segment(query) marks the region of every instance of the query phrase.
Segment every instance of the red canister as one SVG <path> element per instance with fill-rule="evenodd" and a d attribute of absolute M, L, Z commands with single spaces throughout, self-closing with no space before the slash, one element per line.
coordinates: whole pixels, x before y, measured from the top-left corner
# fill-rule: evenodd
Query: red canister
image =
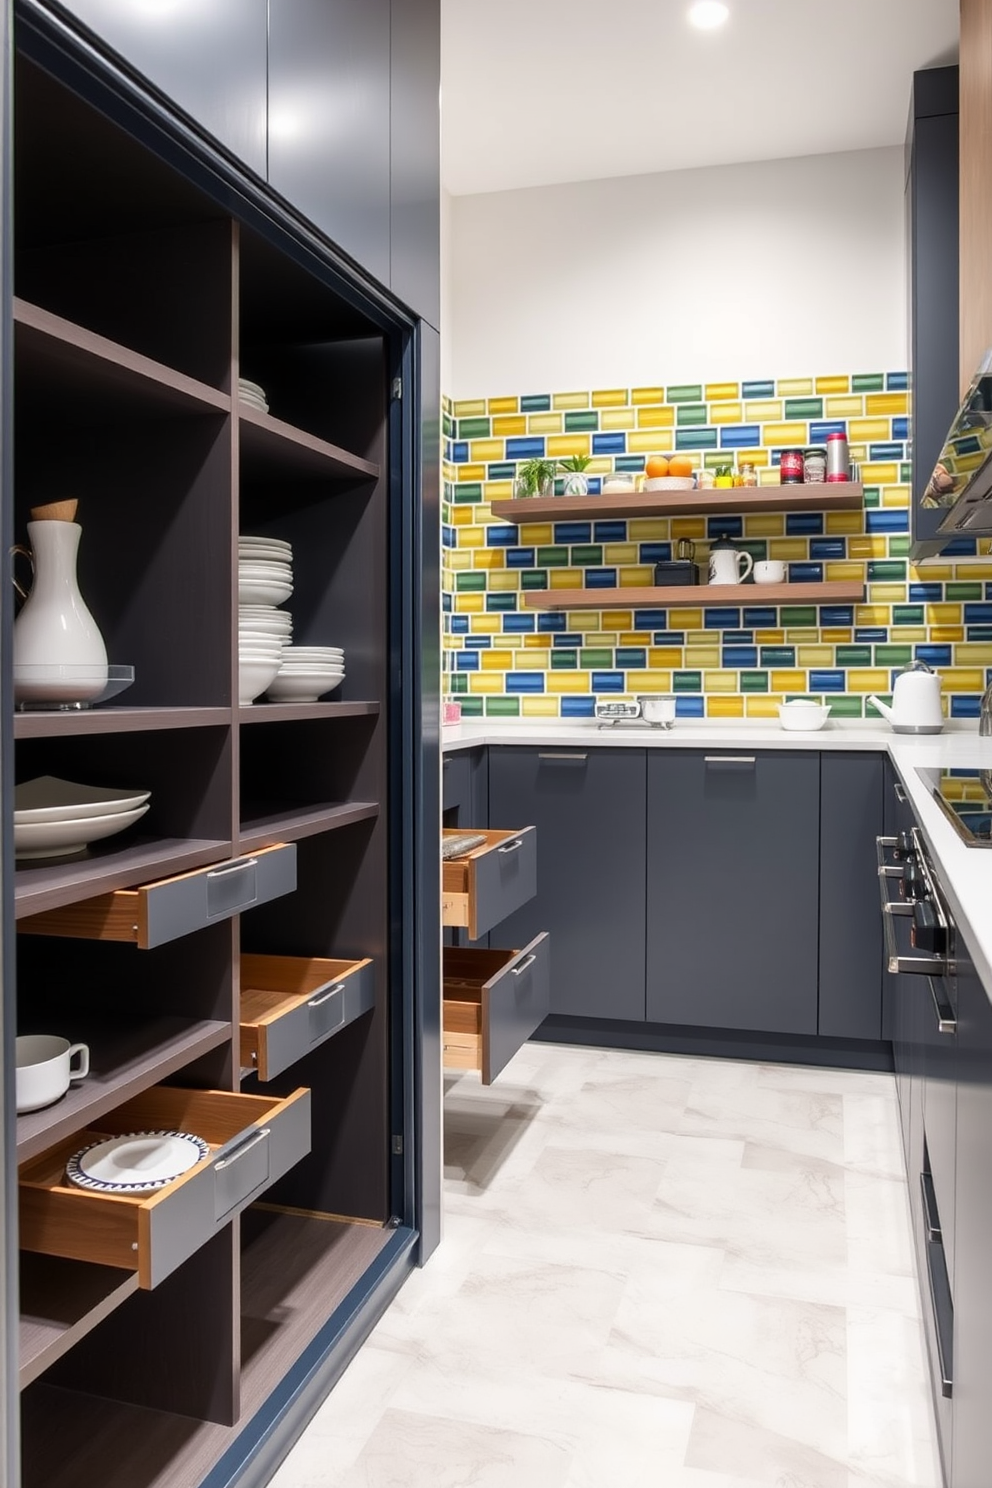
<path fill-rule="evenodd" d="M 804 482 L 804 453 L 802 449 L 783 449 L 780 455 L 780 484 L 799 484 Z"/>

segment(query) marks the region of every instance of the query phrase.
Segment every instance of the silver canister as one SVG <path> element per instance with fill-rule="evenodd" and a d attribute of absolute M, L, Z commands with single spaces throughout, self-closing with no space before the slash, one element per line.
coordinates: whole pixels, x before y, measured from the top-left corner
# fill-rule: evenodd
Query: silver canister
<path fill-rule="evenodd" d="M 827 465 L 827 452 L 825 448 L 819 447 L 811 447 L 804 450 L 803 460 L 804 466 L 804 484 L 819 484 L 825 482 Z"/>
<path fill-rule="evenodd" d="M 826 454 L 826 482 L 847 482 L 850 477 L 849 445 L 845 434 L 833 433 L 827 437 Z"/>

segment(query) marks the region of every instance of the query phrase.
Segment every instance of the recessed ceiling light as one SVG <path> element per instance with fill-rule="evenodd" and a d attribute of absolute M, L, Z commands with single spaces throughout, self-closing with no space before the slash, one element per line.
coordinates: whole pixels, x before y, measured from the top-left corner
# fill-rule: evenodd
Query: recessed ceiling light
<path fill-rule="evenodd" d="M 688 16 L 690 23 L 699 29 L 712 30 L 722 26 L 727 20 L 729 16 L 728 6 L 719 0 L 699 0 L 689 8 Z"/>

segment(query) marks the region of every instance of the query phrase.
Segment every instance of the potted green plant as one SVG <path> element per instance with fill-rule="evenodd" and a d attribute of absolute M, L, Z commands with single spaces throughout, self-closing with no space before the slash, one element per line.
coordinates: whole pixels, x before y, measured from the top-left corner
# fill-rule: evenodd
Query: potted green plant
<path fill-rule="evenodd" d="M 731 463 L 717 465 L 715 468 L 715 474 L 714 485 L 718 488 L 729 488 L 733 486 L 733 467 Z"/>
<path fill-rule="evenodd" d="M 584 473 L 591 461 L 591 457 L 587 455 L 576 454 L 558 461 L 559 466 L 565 477 L 563 495 L 568 496 L 583 496 L 588 494 L 589 487 L 588 478 Z"/>
<path fill-rule="evenodd" d="M 514 479 L 513 494 L 515 498 L 528 498 L 540 496 L 550 496 L 554 494 L 554 483 L 558 468 L 558 462 L 552 459 L 542 458 L 532 458 L 519 465 Z"/>

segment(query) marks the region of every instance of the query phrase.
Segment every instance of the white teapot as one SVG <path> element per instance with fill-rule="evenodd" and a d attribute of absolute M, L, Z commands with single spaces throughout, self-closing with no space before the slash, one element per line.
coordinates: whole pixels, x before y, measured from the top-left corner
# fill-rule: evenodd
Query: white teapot
<path fill-rule="evenodd" d="M 708 578 L 710 584 L 736 585 L 743 582 L 753 570 L 752 555 L 745 550 L 738 550 L 726 534 L 720 534 L 710 548 Z M 743 572 L 740 567 L 743 560 Z"/>
<path fill-rule="evenodd" d="M 941 705 L 941 678 L 922 662 L 916 662 L 913 666 L 898 675 L 895 682 L 891 708 L 873 694 L 868 698 L 897 733 L 934 734 L 943 730 L 943 717 Z"/>

